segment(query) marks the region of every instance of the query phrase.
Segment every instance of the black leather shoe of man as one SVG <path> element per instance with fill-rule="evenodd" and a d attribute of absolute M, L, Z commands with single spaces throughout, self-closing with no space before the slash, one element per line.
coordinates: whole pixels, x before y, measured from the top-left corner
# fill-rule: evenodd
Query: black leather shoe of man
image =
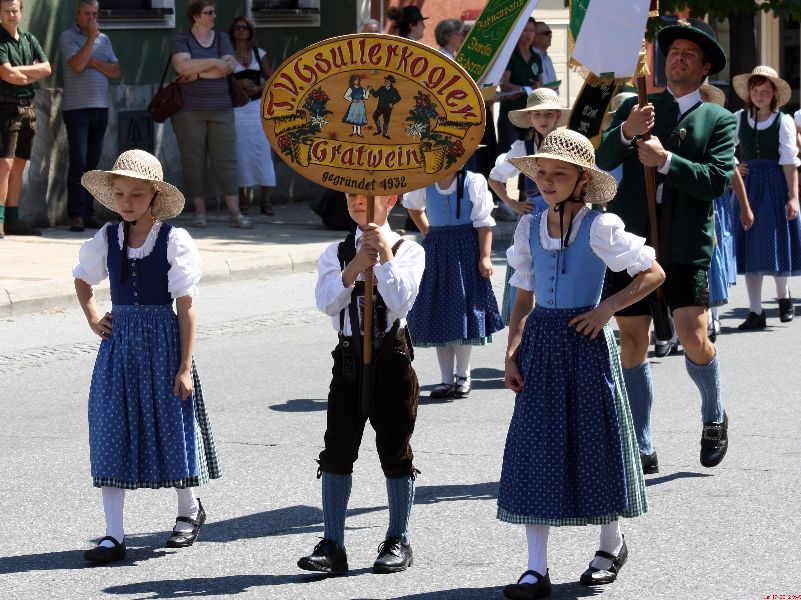
<path fill-rule="evenodd" d="M 379 545 L 377 558 L 373 565 L 373 573 L 393 573 L 403 571 L 413 565 L 413 553 L 410 544 L 405 543 L 399 538 L 389 538 Z"/>
<path fill-rule="evenodd" d="M 99 545 L 89 550 L 84 553 L 84 558 L 88 561 L 100 563 L 107 563 L 124 560 L 126 556 L 126 547 L 124 541 L 121 543 L 111 536 L 106 536 L 99 541 L 99 544 L 105 541 L 111 541 L 115 546 L 111 548 Z"/>
<path fill-rule="evenodd" d="M 614 582 L 620 570 L 627 560 L 628 552 L 624 537 L 622 547 L 617 557 L 604 551 L 597 551 L 594 556 L 605 558 L 613 562 L 607 571 L 592 566 L 591 563 L 587 570 L 581 575 L 580 582 L 585 585 L 589 586 L 609 584 Z"/>
<path fill-rule="evenodd" d="M 83 220 L 81 217 L 71 217 L 70 222 L 69 231 L 74 232 L 83 232 L 85 228 Z"/>
<path fill-rule="evenodd" d="M 655 450 L 650 455 L 640 452 L 640 455 L 642 470 L 644 474 L 655 474 L 659 472 L 658 465 L 658 458 Z"/>
<path fill-rule="evenodd" d="M 181 522 L 192 525 L 192 530 L 183 532 L 173 531 L 173 533 L 166 543 L 166 547 L 175 548 L 187 547 L 193 545 L 197 538 L 200 529 L 206 521 L 206 513 L 198 497 L 198 514 L 195 520 L 188 517 L 176 517 L 176 523 Z"/>
<path fill-rule="evenodd" d="M 11 222 L 5 221 L 5 235 L 28 236 L 41 236 L 41 231 L 37 228 L 30 226 L 22 221 L 19 220 Z"/>
<path fill-rule="evenodd" d="M 347 556 L 344 548 L 332 540 L 325 538 L 317 544 L 311 554 L 298 560 L 297 564 L 299 568 L 309 571 L 334 574 L 345 574 L 348 570 Z"/>
<path fill-rule="evenodd" d="M 778 299 L 779 313 L 781 322 L 789 322 L 793 320 L 795 310 L 794 309 L 792 298 L 788 297 L 783 299 Z"/>
<path fill-rule="evenodd" d="M 550 596 L 551 592 L 551 583 L 549 577 L 549 571 L 547 570 L 544 576 L 537 572 L 532 570 L 528 570 L 519 578 L 518 583 L 505 586 L 504 591 L 505 598 L 512 600 L 528 600 Z M 537 578 L 536 583 L 520 583 L 527 574 Z"/>
<path fill-rule="evenodd" d="M 663 341 L 657 340 L 654 345 L 654 356 L 661 358 L 667 356 L 671 351 L 673 345 L 671 341 Z"/>
<path fill-rule="evenodd" d="M 700 461 L 702 466 L 707 467 L 715 467 L 722 461 L 726 454 L 728 446 L 728 437 L 727 433 L 728 421 L 725 411 L 723 423 L 705 423 L 702 431 Z"/>
<path fill-rule="evenodd" d="M 100 229 L 104 225 L 104 221 L 102 221 L 93 215 L 86 219 L 84 223 L 85 227 L 91 229 Z"/>
<path fill-rule="evenodd" d="M 751 330 L 764 329 L 766 326 L 766 315 L 764 310 L 758 315 L 753 312 L 749 312 L 745 321 L 738 326 L 738 329 L 745 330 Z"/>

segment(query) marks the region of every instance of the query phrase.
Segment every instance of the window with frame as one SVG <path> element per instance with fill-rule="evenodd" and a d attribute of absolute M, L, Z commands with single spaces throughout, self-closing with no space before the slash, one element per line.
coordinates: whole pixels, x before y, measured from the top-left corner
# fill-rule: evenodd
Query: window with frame
<path fill-rule="evenodd" d="M 257 27 L 320 27 L 320 0 L 247 0 L 247 15 Z"/>
<path fill-rule="evenodd" d="M 99 20 L 101 27 L 108 29 L 146 29 L 175 28 L 175 0 L 101 0 L 99 8 Z"/>

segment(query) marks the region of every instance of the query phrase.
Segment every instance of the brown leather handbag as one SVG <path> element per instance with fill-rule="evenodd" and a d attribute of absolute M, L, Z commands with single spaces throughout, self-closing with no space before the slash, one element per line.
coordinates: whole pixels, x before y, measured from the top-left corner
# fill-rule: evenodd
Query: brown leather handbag
<path fill-rule="evenodd" d="M 182 106 L 182 98 L 178 83 L 172 82 L 164 88 L 164 82 L 171 63 L 171 57 L 168 57 L 158 91 L 156 92 L 147 108 L 153 120 L 158 123 L 162 123 L 179 111 Z"/>
<path fill-rule="evenodd" d="M 227 77 L 229 92 L 233 106 L 238 107 L 245 106 L 250 102 L 250 98 L 232 75 L 228 75 Z M 215 35 L 218 49 L 218 54 L 221 58 L 221 43 L 218 35 Z"/>

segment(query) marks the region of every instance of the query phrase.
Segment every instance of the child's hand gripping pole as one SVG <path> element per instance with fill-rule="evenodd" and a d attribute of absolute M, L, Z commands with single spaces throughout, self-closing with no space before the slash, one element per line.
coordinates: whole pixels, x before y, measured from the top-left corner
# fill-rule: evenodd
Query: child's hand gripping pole
<path fill-rule="evenodd" d="M 364 318 L 363 328 L 364 332 L 362 375 L 360 379 L 361 385 L 359 403 L 359 410 L 362 417 L 369 417 L 372 411 L 373 401 L 373 367 L 372 363 L 373 345 L 373 285 L 374 278 L 373 267 L 369 266 L 365 271 Z M 374 218 L 374 203 L 376 199 L 372 196 L 368 196 L 366 206 L 366 223 L 372 223 Z"/>

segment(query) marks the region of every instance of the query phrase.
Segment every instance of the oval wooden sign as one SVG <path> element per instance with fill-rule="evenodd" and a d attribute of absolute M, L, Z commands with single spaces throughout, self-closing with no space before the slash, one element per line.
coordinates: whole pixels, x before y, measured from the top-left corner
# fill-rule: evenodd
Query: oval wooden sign
<path fill-rule="evenodd" d="M 261 104 L 262 123 L 266 134 L 276 152 L 299 174 L 327 188 L 371 196 L 394 194 L 423 188 L 459 169 L 475 150 L 481 140 L 485 123 L 485 106 L 477 86 L 462 67 L 439 51 L 408 39 L 380 34 L 357 34 L 327 39 L 296 53 L 277 69 L 266 85 Z"/>

